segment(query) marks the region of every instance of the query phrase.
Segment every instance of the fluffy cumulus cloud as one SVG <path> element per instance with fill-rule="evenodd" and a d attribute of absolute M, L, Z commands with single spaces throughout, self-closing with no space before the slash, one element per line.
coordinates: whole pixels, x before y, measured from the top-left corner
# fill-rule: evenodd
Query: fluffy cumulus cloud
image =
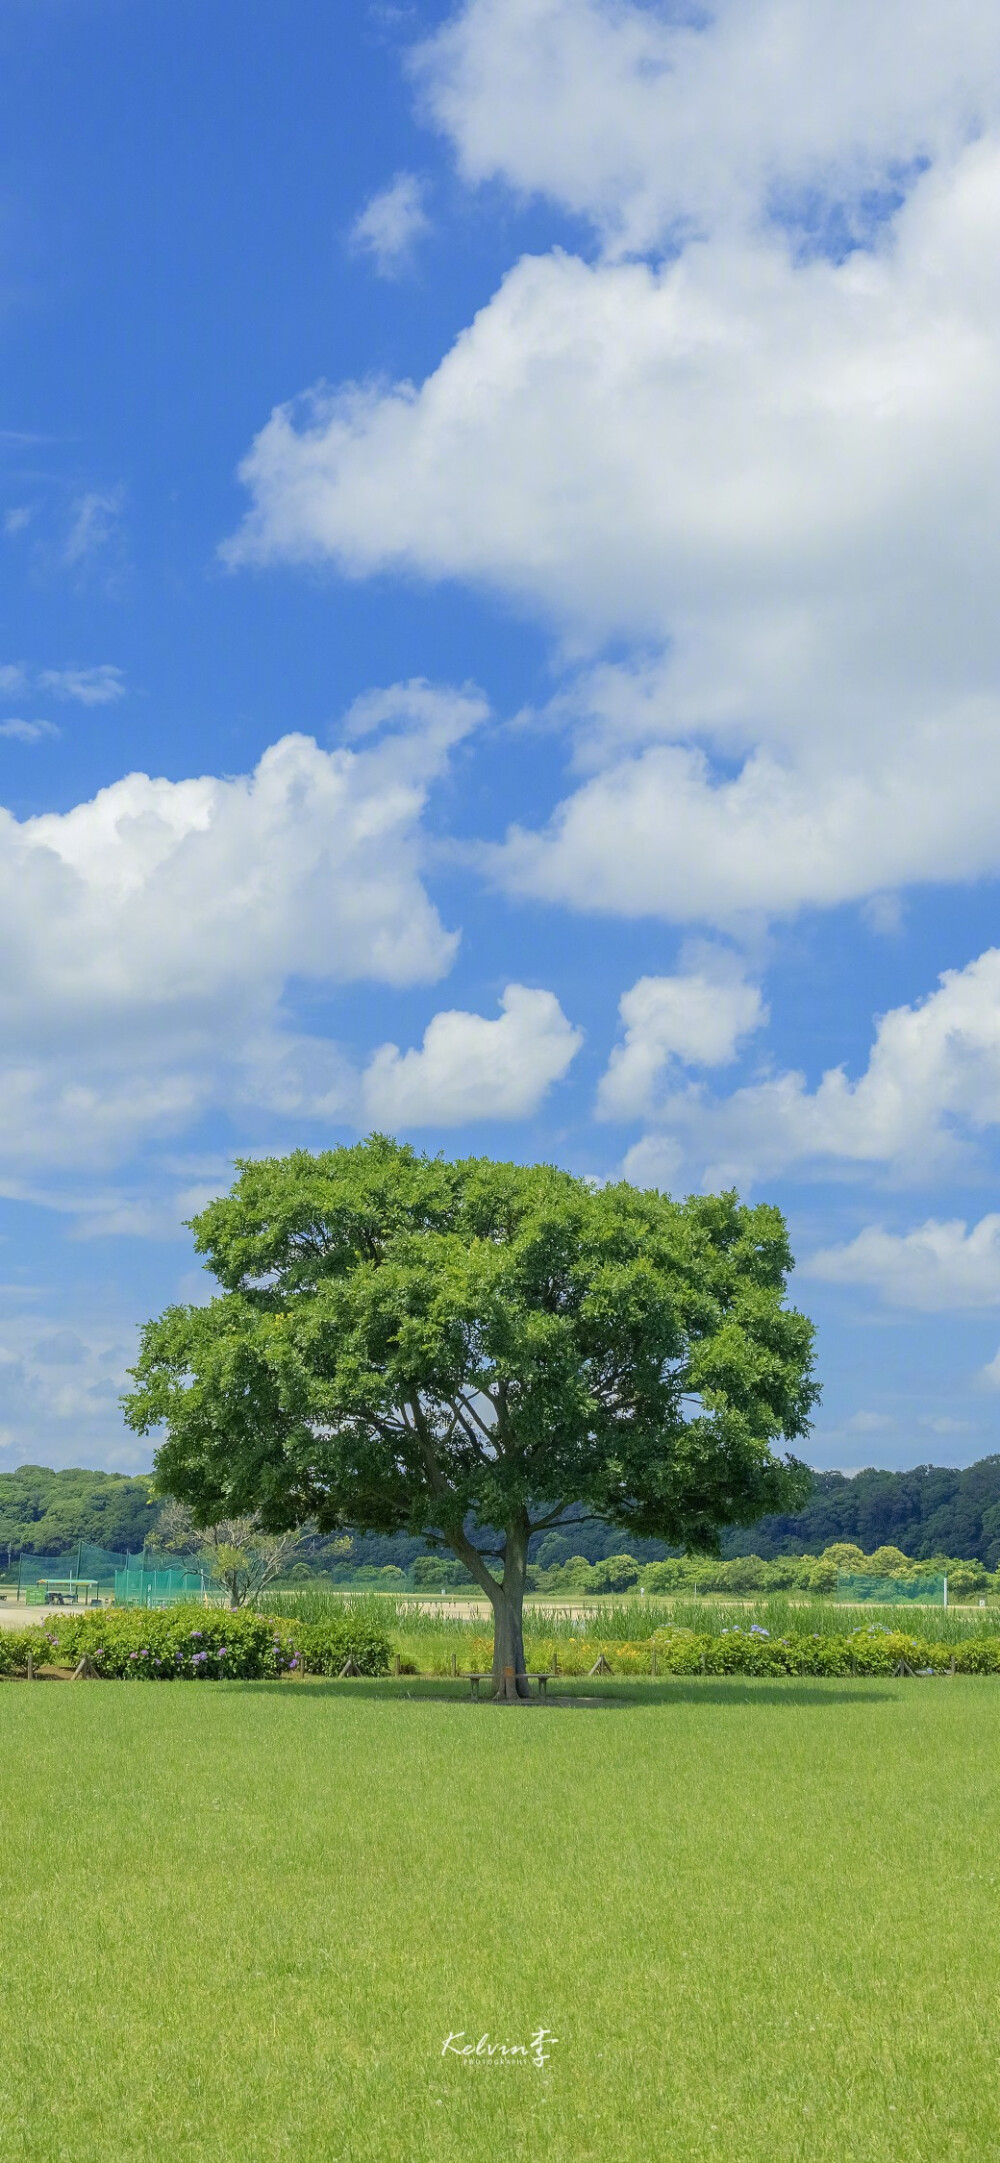
<path fill-rule="evenodd" d="M 560 704 L 592 769 L 539 828 L 517 829 L 487 858 L 494 877 L 518 892 L 580 907 L 731 925 L 744 910 L 779 912 L 1000 868 L 1000 622 L 993 601 L 1000 559 L 989 481 L 1000 450 L 1000 27 L 985 4 L 864 7 L 816 0 L 733 0 L 681 24 L 652 9 L 572 0 L 477 0 L 427 48 L 418 64 L 426 108 L 451 135 L 464 173 L 546 193 L 595 221 L 606 246 L 594 261 L 557 251 L 521 260 L 425 382 L 321 389 L 271 415 L 242 466 L 252 503 L 230 560 L 331 559 L 351 576 L 390 568 L 487 585 L 545 617 L 578 671 Z M 585 664 L 606 639 L 633 645 L 616 669 Z"/>
<path fill-rule="evenodd" d="M 1000 1215 L 991 1212 L 970 1228 L 964 1220 L 929 1220 L 906 1234 L 896 1234 L 878 1226 L 868 1226 L 852 1241 L 820 1251 L 805 1265 L 806 1273 L 826 1281 L 875 1291 L 889 1305 L 926 1311 L 985 1308 L 1000 1305 Z"/>
<path fill-rule="evenodd" d="M 466 180 L 502 179 L 525 193 L 545 194 L 596 223 L 609 249 L 647 250 L 680 232 L 738 226 L 776 207 L 815 215 L 816 197 L 833 198 L 862 229 L 872 210 L 866 199 L 918 160 L 950 155 L 993 117 L 1000 102 L 1000 23 L 988 0 L 956 0 L 945 14 L 932 0 L 885 0 L 874 10 L 863 0 L 715 0 L 695 9 L 629 4 L 620 0 L 469 0 L 413 58 L 427 113 L 451 137 Z"/>
<path fill-rule="evenodd" d="M 449 1126 L 483 1118 L 516 1119 L 536 1112 L 551 1085 L 566 1073 L 582 1041 L 551 992 L 510 983 L 502 995 L 500 1019 L 492 1020 L 462 1010 L 437 1013 L 425 1030 L 422 1047 L 402 1053 L 394 1044 L 384 1044 L 375 1054 L 363 1077 L 363 1101 L 367 1119 L 384 1127 Z"/>
<path fill-rule="evenodd" d="M 765 1023 L 767 1015 L 758 986 L 747 982 L 737 965 L 724 955 L 705 950 L 699 965 L 680 975 L 641 978 L 620 1000 L 619 1012 L 624 1026 L 623 1042 L 615 1047 L 599 1086 L 597 1103 L 598 1115 L 612 1119 L 633 1119 L 653 1112 L 659 1087 L 673 1066 L 716 1067 L 730 1063 L 742 1039 Z"/>
<path fill-rule="evenodd" d="M 642 1138 L 625 1159 L 630 1176 L 638 1177 L 645 1166 L 685 1154 L 697 1160 L 711 1183 L 778 1172 L 794 1166 L 886 1166 L 901 1178 L 925 1178 L 957 1164 L 979 1136 L 1000 1126 L 1000 950 L 990 949 L 962 970 L 945 972 L 936 991 L 920 1004 L 899 1006 L 879 1019 L 866 1071 L 854 1082 L 841 1066 L 827 1071 L 813 1091 L 800 1072 L 786 1072 L 749 1083 L 726 1098 L 710 1099 L 696 1082 L 663 1097 L 658 1115 L 669 1132 Z"/>
<path fill-rule="evenodd" d="M 392 986 L 433 981 L 449 968 L 458 936 L 444 927 L 422 881 L 421 817 L 429 788 L 447 762 L 450 746 L 483 718 L 481 699 L 416 683 L 368 696 L 348 718 L 348 743 L 328 752 L 306 736 L 289 735 L 271 747 L 249 776 L 174 782 L 131 774 L 70 811 L 20 821 L 0 811 L 0 896 L 7 932 L 0 969 L 0 1122 L 6 1160 L 22 1177 L 31 1166 L 114 1161 L 146 1136 L 174 1132 L 218 1100 L 329 1117 L 349 1107 L 355 1085 L 335 1044 L 295 1033 L 282 1016 L 282 996 L 291 978 L 318 986 L 368 979 Z"/>
<path fill-rule="evenodd" d="M 416 174 L 402 172 L 384 189 L 373 196 L 355 222 L 350 236 L 354 251 L 370 256 L 381 276 L 395 277 L 410 261 L 415 244 L 430 227 L 424 204 L 424 185 Z"/>

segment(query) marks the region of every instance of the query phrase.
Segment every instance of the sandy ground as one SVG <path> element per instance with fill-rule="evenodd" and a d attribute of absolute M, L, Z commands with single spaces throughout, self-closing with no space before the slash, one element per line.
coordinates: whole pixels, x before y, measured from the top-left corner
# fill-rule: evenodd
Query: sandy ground
<path fill-rule="evenodd" d="M 93 1609 L 87 1611 L 80 1606 L 50 1607 L 4 1600 L 0 1600 L 0 1627 L 20 1627 L 39 1624 L 50 1616 L 62 1613 L 72 1613 L 97 1612 Z"/>

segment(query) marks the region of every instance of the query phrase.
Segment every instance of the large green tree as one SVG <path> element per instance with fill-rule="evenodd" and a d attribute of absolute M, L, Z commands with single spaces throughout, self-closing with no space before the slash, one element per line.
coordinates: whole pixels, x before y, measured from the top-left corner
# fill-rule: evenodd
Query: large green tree
<path fill-rule="evenodd" d="M 377 1134 L 355 1147 L 242 1164 L 233 1190 L 192 1220 L 195 1243 L 223 1290 L 208 1306 L 174 1307 L 146 1326 L 125 1416 L 137 1431 L 167 1430 L 155 1460 L 159 1488 L 189 1504 L 201 1524 L 254 1511 L 272 1531 L 313 1520 L 320 1528 L 419 1533 L 450 1546 L 491 1601 L 495 1622 L 494 1689 L 499 1697 L 525 1696 L 522 1609 L 529 1538 L 579 1504 L 628 1531 L 712 1550 L 720 1527 L 794 1505 L 810 1476 L 772 1447 L 804 1433 L 813 1399 L 810 1322 L 783 1303 L 790 1258 L 784 1221 L 773 1206 L 743 1207 L 734 1194 L 675 1200 L 621 1183 L 598 1189 L 553 1167 L 428 1158 Z"/>

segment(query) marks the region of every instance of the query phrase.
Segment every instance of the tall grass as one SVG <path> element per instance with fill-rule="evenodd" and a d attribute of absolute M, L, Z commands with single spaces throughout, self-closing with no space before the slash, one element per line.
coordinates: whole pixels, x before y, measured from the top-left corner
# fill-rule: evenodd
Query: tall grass
<path fill-rule="evenodd" d="M 862 1604 L 850 1605 L 822 1599 L 795 1601 L 782 1594 L 755 1601 L 728 1602 L 712 1599 L 609 1598 L 582 1604 L 574 1614 L 562 1606 L 533 1600 L 525 1609 L 525 1638 L 563 1641 L 583 1636 L 595 1642 L 644 1642 L 659 1628 L 678 1626 L 709 1635 L 756 1623 L 777 1636 L 843 1634 L 868 1624 L 947 1642 L 1000 1634 L 1000 1611 L 997 1607 L 942 1610 L 940 1606 Z M 493 1634 L 489 1613 L 469 1618 L 444 1605 L 421 1604 L 382 1593 L 341 1593 L 305 1589 L 276 1594 L 266 1603 L 272 1611 L 315 1623 L 344 1612 L 387 1625 L 403 1649 L 411 1642 L 462 1652 Z"/>

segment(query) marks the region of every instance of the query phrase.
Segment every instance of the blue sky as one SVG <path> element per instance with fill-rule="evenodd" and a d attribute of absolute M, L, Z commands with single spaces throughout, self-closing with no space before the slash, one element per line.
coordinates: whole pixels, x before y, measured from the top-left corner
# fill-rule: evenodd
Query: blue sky
<path fill-rule="evenodd" d="M 347 1140 L 379 1124 L 427 1148 L 552 1158 L 580 1173 L 688 1188 L 732 1183 L 787 1210 L 797 1257 L 796 1297 L 817 1319 L 824 1396 L 809 1454 L 818 1465 L 968 1461 L 997 1447 L 1000 1404 L 1000 924 L 1000 549 L 995 476 L 1000 445 L 1000 21 L 984 0 L 723 0 L 697 8 L 613 0 L 493 0 L 332 8 L 315 0 L 9 0 L 0 23 L 0 804 L 0 1194 L 0 1463 L 145 1465 L 116 1408 L 138 1323 L 172 1299 L 204 1296 L 182 1220 L 229 1180 L 232 1155 Z"/>

